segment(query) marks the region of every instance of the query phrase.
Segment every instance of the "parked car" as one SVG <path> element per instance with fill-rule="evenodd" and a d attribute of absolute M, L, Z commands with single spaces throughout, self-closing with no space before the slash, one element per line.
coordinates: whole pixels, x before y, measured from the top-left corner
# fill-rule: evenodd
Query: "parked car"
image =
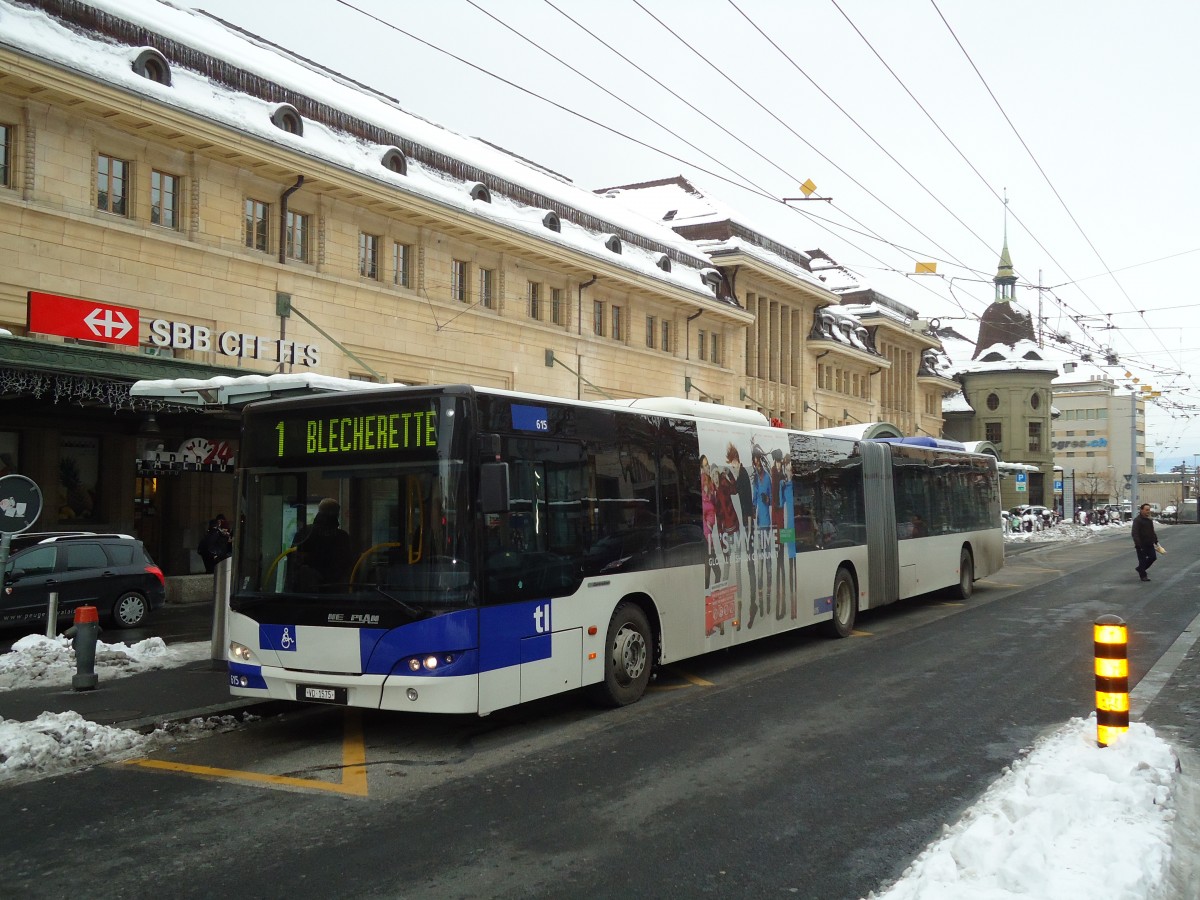
<path fill-rule="evenodd" d="M 1178 514 L 1178 510 L 1174 503 L 1163 508 L 1159 518 L 1163 521 L 1169 523 L 1173 523 L 1176 521 Z"/>
<path fill-rule="evenodd" d="M 152 610 L 159 608 L 166 602 L 165 578 L 140 541 L 130 535 L 71 532 L 17 535 L 12 538 L 9 558 L 3 574 L 3 591 L 0 595 L 0 625 L 46 620 L 50 592 L 57 592 L 59 598 L 58 619 L 72 620 L 76 607 L 87 605 L 96 606 L 103 620 L 119 628 L 131 628 L 142 624 Z"/>

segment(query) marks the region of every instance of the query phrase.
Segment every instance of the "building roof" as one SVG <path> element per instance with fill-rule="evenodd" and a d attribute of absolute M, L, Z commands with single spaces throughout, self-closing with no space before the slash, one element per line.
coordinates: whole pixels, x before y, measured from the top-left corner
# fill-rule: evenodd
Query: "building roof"
<path fill-rule="evenodd" d="M 649 220 L 623 205 L 578 187 L 564 177 L 484 141 L 458 134 L 401 109 L 397 100 L 201 12 L 142 0 L 89 0 L 88 6 L 69 0 L 43 0 L 36 9 L 0 0 L 0 46 L 124 91 L 147 102 L 169 106 L 261 141 L 330 163 L 403 194 L 408 193 L 600 259 L 606 263 L 696 294 L 697 299 L 715 299 L 703 276 L 709 263 L 697 248 L 664 225 Z M 160 83 L 135 70 L 148 45 L 162 54 L 169 69 L 169 83 Z M 302 134 L 278 126 L 278 112 L 285 106 L 297 112 Z M 383 161 L 392 150 L 402 154 L 404 172 L 391 171 Z"/>

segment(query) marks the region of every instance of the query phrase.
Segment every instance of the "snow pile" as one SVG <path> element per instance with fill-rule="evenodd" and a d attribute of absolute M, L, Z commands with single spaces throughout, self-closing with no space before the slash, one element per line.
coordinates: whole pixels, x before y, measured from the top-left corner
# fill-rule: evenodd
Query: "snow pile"
<path fill-rule="evenodd" d="M 31 722 L 0 719 L 0 783 L 31 780 L 102 763 L 108 763 L 144 755 L 161 746 L 235 728 L 243 721 L 251 721 L 257 718 L 245 713 L 242 719 L 230 715 L 194 719 L 185 724 L 168 724 L 146 735 L 127 729 L 101 725 L 85 719 L 76 712 L 53 713 L 45 712 Z"/>
<path fill-rule="evenodd" d="M 72 641 L 60 635 L 51 639 L 42 635 L 28 635 L 15 642 L 10 652 L 0 654 L 0 691 L 32 687 L 68 686 L 77 669 Z M 95 670 L 102 680 L 115 678 L 177 666 L 210 658 L 211 649 L 210 642 L 185 643 L 170 647 L 159 637 L 152 637 L 133 644 L 97 642 Z"/>
<path fill-rule="evenodd" d="M 1010 766 L 963 818 L 920 854 L 898 883 L 882 894 L 869 896 L 878 900 L 998 900 L 1017 897 L 1053 900 L 1069 897 L 1100 897 L 1131 900 L 1162 896 L 1170 866 L 1173 796 L 1179 763 L 1173 751 L 1145 724 L 1132 723 L 1128 733 L 1108 748 L 1097 747 L 1095 719 L 1072 719 L 1066 726 L 1038 743 L 1027 757 Z"/>

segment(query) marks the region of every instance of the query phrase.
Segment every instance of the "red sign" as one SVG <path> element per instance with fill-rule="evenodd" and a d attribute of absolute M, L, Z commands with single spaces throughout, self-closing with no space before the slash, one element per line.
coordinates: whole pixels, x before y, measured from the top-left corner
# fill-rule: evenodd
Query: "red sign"
<path fill-rule="evenodd" d="M 28 296 L 27 321 L 29 331 L 97 342 L 135 346 L 139 344 L 139 313 L 137 309 L 39 292 L 29 291 Z"/>

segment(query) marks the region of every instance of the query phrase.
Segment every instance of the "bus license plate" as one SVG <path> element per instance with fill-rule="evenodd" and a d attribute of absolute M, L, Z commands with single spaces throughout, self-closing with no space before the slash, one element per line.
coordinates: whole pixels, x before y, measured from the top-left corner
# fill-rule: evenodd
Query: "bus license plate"
<path fill-rule="evenodd" d="M 309 685 L 298 685 L 297 690 L 297 699 L 300 701 L 328 703 L 346 705 L 348 701 L 347 689 L 343 687 L 325 687 Z"/>

